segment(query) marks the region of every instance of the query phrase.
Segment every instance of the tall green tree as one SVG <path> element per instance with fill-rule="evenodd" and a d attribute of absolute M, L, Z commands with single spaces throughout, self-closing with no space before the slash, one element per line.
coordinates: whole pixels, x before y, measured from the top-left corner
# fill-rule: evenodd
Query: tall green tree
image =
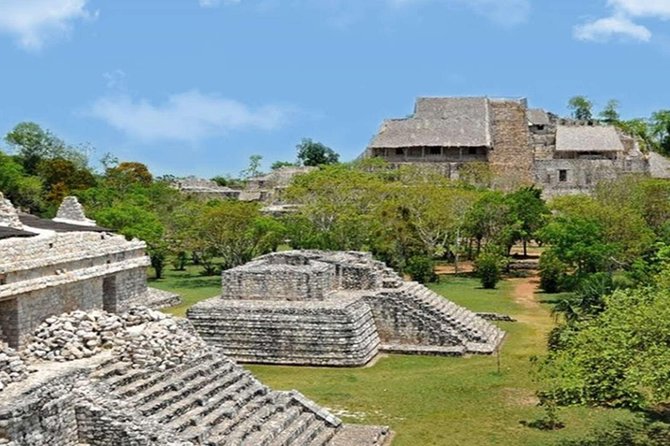
<path fill-rule="evenodd" d="M 11 148 L 16 151 L 25 169 L 28 174 L 36 174 L 40 161 L 47 159 L 62 158 L 71 161 L 80 168 L 85 168 L 87 165 L 87 157 L 84 152 L 67 144 L 61 139 L 57 137 L 47 130 L 42 129 L 39 125 L 33 122 L 23 122 L 18 124 L 5 136 L 5 140 Z"/>
<path fill-rule="evenodd" d="M 535 235 L 538 230 L 543 227 L 550 213 L 545 202 L 541 197 L 542 191 L 532 186 L 519 189 L 507 195 L 507 200 L 510 205 L 510 210 L 513 219 L 517 222 L 518 236 L 522 240 L 524 256 L 527 256 L 527 244 Z"/>
<path fill-rule="evenodd" d="M 616 99 L 612 99 L 607 102 L 607 104 L 599 114 L 600 118 L 606 123 L 611 124 L 615 124 L 619 122 L 620 116 L 618 111 L 619 105 L 619 101 L 615 100 Z"/>
<path fill-rule="evenodd" d="M 670 155 L 670 110 L 660 110 L 653 113 L 650 120 L 651 130 L 651 135 L 655 138 L 658 151 L 666 155 Z"/>
<path fill-rule="evenodd" d="M 319 142 L 314 141 L 310 139 L 304 139 L 296 146 L 297 150 L 297 158 L 304 166 L 317 166 L 322 165 L 335 164 L 339 162 L 339 155 L 332 149 Z"/>
<path fill-rule="evenodd" d="M 568 107 L 572 112 L 572 118 L 579 120 L 592 120 L 592 112 L 593 104 L 587 97 L 578 95 L 571 98 L 568 103 Z"/>

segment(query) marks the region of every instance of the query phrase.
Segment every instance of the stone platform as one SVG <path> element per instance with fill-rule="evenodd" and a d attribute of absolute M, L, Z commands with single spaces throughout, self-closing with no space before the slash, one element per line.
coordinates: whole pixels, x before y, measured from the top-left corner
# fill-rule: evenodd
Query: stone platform
<path fill-rule="evenodd" d="M 188 312 L 188 317 L 204 340 L 241 362 L 338 366 L 361 366 L 371 361 L 380 350 L 400 353 L 441 355 L 492 354 L 504 339 L 504 332 L 489 321 L 480 318 L 477 314 L 455 304 L 415 282 L 405 282 L 392 270 L 365 253 L 354 252 L 291 251 L 263 256 L 243 266 L 224 271 L 222 275 L 222 296 L 197 303 Z"/>
<path fill-rule="evenodd" d="M 37 361 L 30 366 L 38 370 L 24 381 L 11 384 L 0 395 L 0 444 L 15 446 L 74 445 L 101 446 L 167 446 L 222 446 L 226 445 L 269 446 L 354 446 L 381 446 L 389 443 L 390 435 L 388 428 L 375 426 L 352 428 L 298 392 L 273 391 L 258 381 L 252 374 L 212 347 L 191 348 L 182 341 L 200 342 L 186 321 L 176 322 L 167 316 L 126 329 L 119 328 L 126 346 L 105 351 L 89 358 L 65 362 Z M 144 346 L 159 344 L 167 332 L 171 333 L 160 354 L 161 367 L 141 359 L 153 353 Z M 180 355 L 180 360 L 167 368 L 163 367 L 173 355 Z M 136 341 L 142 337 L 148 342 L 140 344 Z"/>
<path fill-rule="evenodd" d="M 189 311 L 190 320 L 196 323 L 199 334 L 205 341 L 222 349 L 229 356 L 241 362 L 349 366 L 365 364 L 376 356 L 380 342 L 371 310 L 359 296 L 348 296 L 338 299 L 302 302 L 290 301 L 260 301 L 217 299 L 209 300 Z"/>

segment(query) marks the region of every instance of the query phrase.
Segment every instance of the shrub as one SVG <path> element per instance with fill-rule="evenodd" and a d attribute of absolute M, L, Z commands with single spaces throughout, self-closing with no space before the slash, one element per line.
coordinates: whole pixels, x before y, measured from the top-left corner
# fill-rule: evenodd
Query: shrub
<path fill-rule="evenodd" d="M 554 254 L 549 251 L 542 254 L 539 264 L 540 274 L 540 287 L 547 293 L 556 293 L 560 291 L 565 279 L 566 268 L 565 264 L 558 259 Z"/>
<path fill-rule="evenodd" d="M 560 446 L 662 446 L 670 444 L 670 425 L 660 421 L 652 422 L 644 420 L 636 419 L 630 421 L 622 422 L 618 422 L 612 426 L 605 428 L 598 429 L 586 438 L 574 440 L 565 440 L 559 443 Z"/>
<path fill-rule="evenodd" d="M 412 279 L 420 283 L 437 282 L 437 276 L 434 271 L 434 265 L 432 259 L 426 256 L 413 256 L 407 261 L 406 272 L 410 275 Z"/>
<path fill-rule="evenodd" d="M 504 257 L 497 253 L 488 251 L 490 252 L 482 252 L 477 258 L 475 262 L 475 266 L 476 272 L 480 278 L 483 288 L 488 289 L 494 289 L 497 283 L 501 278 L 501 274 L 504 263 Z"/>

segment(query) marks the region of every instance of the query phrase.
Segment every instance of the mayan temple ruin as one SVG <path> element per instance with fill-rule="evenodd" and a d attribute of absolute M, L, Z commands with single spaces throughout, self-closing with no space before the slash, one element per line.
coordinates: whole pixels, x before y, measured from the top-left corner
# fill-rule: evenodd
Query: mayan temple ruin
<path fill-rule="evenodd" d="M 385 120 L 365 151 L 364 157 L 379 157 L 395 165 L 408 164 L 431 165 L 451 178 L 458 178 L 461 167 L 477 161 L 489 165 L 494 173 L 510 180 L 515 184 L 534 184 L 543 190 L 545 196 L 590 192 L 599 181 L 613 179 L 628 174 L 639 174 L 670 178 L 670 162 L 659 155 L 642 153 L 636 140 L 614 127 L 594 120 L 582 121 L 561 118 L 544 110 L 528 108 L 526 99 L 495 99 L 484 97 L 439 97 L 435 98 L 417 98 L 413 115 L 406 118 Z"/>
<path fill-rule="evenodd" d="M 476 314 L 445 299 L 416 282 L 404 282 L 400 276 L 367 253 L 350 252 L 290 251 L 268 254 L 239 267 L 224 271 L 222 275 L 222 295 L 196 304 L 188 312 L 188 318 L 205 341 L 219 348 L 229 356 L 241 362 L 285 364 L 343 366 L 359 366 L 367 364 L 381 351 L 413 354 L 460 355 L 471 353 L 492 354 L 504 339 L 504 332 Z"/>
<path fill-rule="evenodd" d="M 147 288 L 145 243 L 113 235 L 87 218 L 75 198 L 67 198 L 53 221 L 18 213 L 10 202 L 0 197 L 0 328 L 0 444 L 11 446 L 84 446 L 135 445 L 158 446 L 233 445 L 380 446 L 390 443 L 391 435 L 387 427 L 347 425 L 296 391 L 277 392 L 265 386 L 216 347 L 207 345 L 187 320 L 173 318 L 145 307 L 175 304 L 174 295 Z"/>
<path fill-rule="evenodd" d="M 138 240 L 129 241 L 100 227 L 85 217 L 83 209 L 74 197 L 67 197 L 54 220 L 41 219 L 31 215 L 18 213 L 7 199 L 0 198 L 0 326 L 0 338 L 13 347 L 19 347 L 38 325 L 48 317 L 77 309 L 87 310 L 100 309 L 112 312 L 121 312 L 133 305 L 140 304 L 156 308 L 179 303 L 179 296 L 146 287 L 146 270 L 150 260 L 145 253 L 146 244 Z"/>

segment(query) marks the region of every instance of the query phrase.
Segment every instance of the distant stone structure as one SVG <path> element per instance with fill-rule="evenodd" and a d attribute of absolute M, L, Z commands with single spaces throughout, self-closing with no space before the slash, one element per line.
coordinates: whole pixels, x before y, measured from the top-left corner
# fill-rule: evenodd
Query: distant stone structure
<path fill-rule="evenodd" d="M 661 160 L 654 161 L 641 152 L 635 139 L 623 134 L 614 127 L 591 121 L 582 122 L 560 118 L 541 109 L 529 109 L 525 99 L 494 99 L 483 97 L 471 97 L 455 98 L 418 98 L 413 115 L 407 118 L 386 120 L 366 150 L 364 157 L 380 157 L 396 165 L 411 163 L 431 164 L 450 178 L 458 179 L 461 168 L 468 163 L 477 162 L 487 163 L 496 174 L 513 178 L 517 184 L 534 184 L 543 189 L 546 196 L 592 191 L 598 182 L 627 174 L 655 175 L 661 171 L 670 172 L 667 166 L 655 168 L 651 165 L 662 166 Z"/>
<path fill-rule="evenodd" d="M 261 383 L 248 371 L 233 362 L 218 350 L 203 343 L 187 322 L 141 308 L 133 308 L 131 312 L 119 315 L 78 311 L 51 318 L 35 333 L 34 344 L 36 349 L 23 353 L 33 373 L 28 376 L 25 364 L 18 364 L 14 379 L 0 389 L 0 444 L 10 446 L 80 445 L 97 446 L 214 446 L 237 445 L 260 446 L 383 446 L 389 444 L 391 436 L 387 427 L 345 425 L 335 416 L 295 391 L 273 391 Z M 88 349 L 88 345 L 102 346 L 91 356 L 70 354 Z M 36 359 L 29 355 L 36 352 L 45 353 Z M 69 353 L 65 361 L 61 354 L 66 349 Z"/>
<path fill-rule="evenodd" d="M 405 282 L 392 270 L 366 253 L 352 252 L 292 251 L 265 255 L 245 265 L 225 271 L 222 275 L 222 295 L 196 304 L 188 312 L 188 318 L 205 341 L 219 348 L 232 358 L 242 362 L 342 366 L 360 366 L 368 363 L 381 351 L 417 354 L 458 355 L 469 353 L 490 354 L 496 350 L 504 337 L 504 332 L 467 309 L 458 306 L 416 282 Z"/>
<path fill-rule="evenodd" d="M 18 213 L 8 200 L 0 199 L 0 338 L 15 348 L 24 343 L 27 336 L 44 320 L 50 316 L 77 309 L 104 309 L 111 312 L 122 312 L 131 305 L 140 303 L 156 307 L 174 305 L 180 301 L 179 296 L 148 288 L 146 282 L 146 269 L 150 262 L 145 253 L 146 243 L 137 240 L 127 241 L 124 237 L 110 233 L 85 217 L 82 209 L 74 197 L 67 197 L 58 212 L 59 217 L 52 221 Z"/>
<path fill-rule="evenodd" d="M 219 185 L 213 181 L 190 176 L 185 178 L 178 178 L 172 183 L 174 187 L 184 193 L 202 197 L 209 199 L 219 198 L 220 199 L 238 199 L 242 191 Z"/>
<path fill-rule="evenodd" d="M 250 178 L 248 181 L 247 187 L 240 196 L 240 200 L 245 201 L 260 201 L 269 205 L 280 206 L 284 204 L 283 195 L 284 190 L 290 185 L 295 176 L 310 172 L 316 168 L 309 166 L 284 166 L 273 170 L 270 173 Z"/>

